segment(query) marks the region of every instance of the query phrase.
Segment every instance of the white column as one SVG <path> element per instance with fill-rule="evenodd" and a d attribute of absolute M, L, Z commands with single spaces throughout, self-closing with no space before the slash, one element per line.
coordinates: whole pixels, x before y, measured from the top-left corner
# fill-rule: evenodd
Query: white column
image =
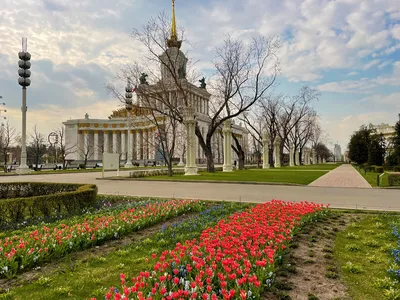
<path fill-rule="evenodd" d="M 227 119 L 224 123 L 223 133 L 224 137 L 224 157 L 223 172 L 231 172 L 233 171 L 232 160 L 232 136 L 231 121 Z"/>
<path fill-rule="evenodd" d="M 313 148 L 311 151 L 312 159 L 312 164 L 317 164 L 317 159 L 316 152 Z"/>
<path fill-rule="evenodd" d="M 196 123 L 195 118 L 195 114 L 193 106 L 186 108 L 185 115 L 185 121 L 187 137 L 186 152 L 186 158 L 185 175 L 198 175 L 197 171 L 198 169 L 195 162 L 196 156 L 196 144 L 195 125 Z"/>
<path fill-rule="evenodd" d="M 108 131 L 103 131 L 103 138 L 104 148 L 103 146 L 104 150 L 104 153 L 109 153 L 109 136 Z"/>
<path fill-rule="evenodd" d="M 301 163 L 300 162 L 300 151 L 298 150 L 296 150 L 295 155 L 295 163 L 298 167 Z"/>
<path fill-rule="evenodd" d="M 83 131 L 79 130 L 78 133 L 78 153 L 77 158 L 78 160 L 82 160 L 83 159 L 84 145 L 84 136 Z"/>
<path fill-rule="evenodd" d="M 94 132 L 94 160 L 99 160 L 99 137 L 98 132 L 96 129 Z"/>
<path fill-rule="evenodd" d="M 142 143 L 141 138 L 142 137 L 141 134 L 142 132 L 139 130 L 137 130 L 136 133 L 136 150 L 137 160 L 140 160 L 144 158 L 141 155 L 141 145 L 142 147 L 141 141 Z"/>
<path fill-rule="evenodd" d="M 84 132 L 84 139 L 83 144 L 84 142 L 84 152 L 83 159 L 85 158 L 85 154 L 87 155 L 87 159 L 89 160 L 91 156 L 90 155 L 90 149 L 91 147 L 90 142 L 89 131 L 87 130 L 85 131 Z"/>
<path fill-rule="evenodd" d="M 263 169 L 267 169 L 270 168 L 269 159 L 269 135 L 267 131 L 265 131 L 263 135 Z"/>
<path fill-rule="evenodd" d="M 280 147 L 281 141 L 280 137 L 277 135 L 274 142 L 274 167 L 277 168 L 281 167 L 280 151 Z"/>
<path fill-rule="evenodd" d="M 128 135 L 128 140 L 127 157 L 127 158 L 130 163 L 133 159 L 133 157 L 134 141 L 133 130 L 129 130 Z"/>
<path fill-rule="evenodd" d="M 322 161 L 323 164 L 326 164 L 326 158 L 323 158 Z"/>
<path fill-rule="evenodd" d="M 293 143 L 290 143 L 290 153 L 289 151 L 290 159 L 289 164 L 290 166 L 294 166 L 295 164 L 295 160 L 294 156 L 295 152 L 295 147 Z"/>
<path fill-rule="evenodd" d="M 310 165 L 310 159 L 309 150 L 310 149 L 306 148 L 304 150 L 304 165 Z"/>
<path fill-rule="evenodd" d="M 126 160 L 127 159 L 126 150 L 126 134 L 124 129 L 122 132 L 121 130 L 121 155 L 122 153 L 121 158 L 122 160 Z"/>
<path fill-rule="evenodd" d="M 118 131 L 114 130 L 113 133 L 112 148 L 112 152 L 114 153 L 118 153 Z"/>

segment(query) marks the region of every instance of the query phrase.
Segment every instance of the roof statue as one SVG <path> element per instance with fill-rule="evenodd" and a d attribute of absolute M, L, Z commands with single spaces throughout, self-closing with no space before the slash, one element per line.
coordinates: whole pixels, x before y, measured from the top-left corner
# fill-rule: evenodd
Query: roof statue
<path fill-rule="evenodd" d="M 139 79 L 140 83 L 140 84 L 144 84 L 148 85 L 147 79 L 145 79 L 149 76 L 145 73 L 141 73 L 141 75 Z"/>
<path fill-rule="evenodd" d="M 204 76 L 200 81 L 199 79 L 200 84 L 200 88 L 205 89 L 206 89 L 206 85 L 205 78 Z"/>
<path fill-rule="evenodd" d="M 171 31 L 171 35 L 169 40 L 168 38 L 166 43 L 168 48 L 170 48 L 175 47 L 179 49 L 181 47 L 182 41 L 180 41 L 178 40 L 176 23 L 175 10 L 175 0 L 172 0 L 172 14 Z"/>

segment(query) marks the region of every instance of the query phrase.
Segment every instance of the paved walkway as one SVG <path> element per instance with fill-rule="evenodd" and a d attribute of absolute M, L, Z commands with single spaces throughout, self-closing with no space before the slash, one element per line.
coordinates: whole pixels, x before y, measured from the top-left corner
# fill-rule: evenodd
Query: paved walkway
<path fill-rule="evenodd" d="M 331 171 L 317 179 L 313 182 L 309 184 L 309 186 L 320 187 L 341 187 L 364 188 L 372 188 L 370 184 L 366 181 L 352 165 L 348 164 L 344 164 Z"/>
<path fill-rule="evenodd" d="M 157 182 L 145 181 L 126 181 L 104 180 L 96 180 L 96 178 L 101 176 L 101 173 L 76 173 L 74 174 L 58 174 L 18 176 L 4 176 L 0 177 L 0 182 L 25 181 L 80 183 L 92 183 L 97 184 L 100 193 L 106 194 L 139 196 L 170 197 L 212 200 L 218 200 L 237 201 L 261 203 L 275 199 L 290 201 L 310 201 L 323 204 L 331 204 L 332 207 L 339 208 L 343 208 L 400 211 L 400 190 L 390 189 L 370 189 L 323 187 L 266 185 L 208 183 Z M 106 172 L 107 176 L 115 176 L 117 172 Z M 121 175 L 128 174 L 125 170 Z"/>

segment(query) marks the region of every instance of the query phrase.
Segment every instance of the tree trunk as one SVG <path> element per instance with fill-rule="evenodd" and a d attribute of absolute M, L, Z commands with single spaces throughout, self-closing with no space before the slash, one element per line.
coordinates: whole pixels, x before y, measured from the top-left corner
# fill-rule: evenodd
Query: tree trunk
<path fill-rule="evenodd" d="M 173 176 L 173 169 L 172 162 L 171 160 L 168 164 L 168 176 L 171 177 Z"/>
<path fill-rule="evenodd" d="M 238 154 L 238 161 L 239 159 L 238 166 L 239 170 L 244 170 L 245 161 L 245 157 L 244 152 L 241 148 Z"/>
<path fill-rule="evenodd" d="M 207 163 L 207 171 L 210 172 L 215 172 L 215 166 L 213 157 L 212 152 L 209 148 L 208 146 L 205 152 L 204 152 L 206 157 Z"/>
<path fill-rule="evenodd" d="M 7 173 L 8 172 L 7 167 L 7 156 L 5 153 L 4 158 L 5 156 L 4 165 L 4 172 Z"/>

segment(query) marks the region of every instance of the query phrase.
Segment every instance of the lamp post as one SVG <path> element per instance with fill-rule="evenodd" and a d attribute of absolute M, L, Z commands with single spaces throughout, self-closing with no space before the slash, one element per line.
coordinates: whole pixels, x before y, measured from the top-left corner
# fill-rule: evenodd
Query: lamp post
<path fill-rule="evenodd" d="M 7 118 L 6 116 L 2 115 L 3 111 L 5 113 L 8 111 L 5 109 L 6 104 L 7 103 L 3 102 L 1 103 L 0 104 L 0 119 L 2 119 L 6 120 Z M 4 124 L 2 121 L 1 125 L 4 126 Z M 2 99 L 2 96 L 0 96 L 0 99 Z M 2 108 L 3 106 L 4 108 Z"/>
<path fill-rule="evenodd" d="M 27 165 L 26 140 L 26 113 L 27 109 L 26 102 L 26 88 L 30 85 L 31 81 L 29 78 L 31 74 L 30 69 L 31 65 L 30 61 L 31 55 L 27 50 L 27 38 L 23 37 L 22 40 L 22 51 L 18 53 L 19 59 L 18 64 L 20 68 L 18 71 L 19 76 L 18 82 L 22 87 L 22 108 L 21 106 L 22 114 L 22 140 L 21 161 L 20 165 L 17 169 L 17 173 L 22 174 L 26 174 L 30 173 L 30 169 Z"/>
<path fill-rule="evenodd" d="M 132 106 L 132 102 L 133 92 L 134 90 L 130 82 L 130 80 L 128 77 L 127 85 L 125 89 L 126 93 L 125 94 L 125 107 L 127 112 L 128 130 L 128 136 L 127 149 L 128 149 L 126 165 L 125 163 L 124 167 L 127 168 L 131 168 L 133 167 L 132 160 L 132 150 L 131 148 L 132 146 L 130 142 L 131 138 L 131 112 L 133 108 Z"/>

